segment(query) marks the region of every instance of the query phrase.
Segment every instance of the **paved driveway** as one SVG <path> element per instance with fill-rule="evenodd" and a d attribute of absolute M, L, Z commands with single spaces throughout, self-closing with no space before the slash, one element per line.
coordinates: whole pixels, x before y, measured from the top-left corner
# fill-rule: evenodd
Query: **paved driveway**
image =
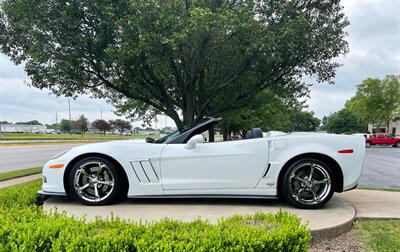
<path fill-rule="evenodd" d="M 400 148 L 386 147 L 372 147 L 366 150 L 366 158 L 362 175 L 360 181 L 360 186 L 363 187 L 390 188 L 400 188 Z"/>

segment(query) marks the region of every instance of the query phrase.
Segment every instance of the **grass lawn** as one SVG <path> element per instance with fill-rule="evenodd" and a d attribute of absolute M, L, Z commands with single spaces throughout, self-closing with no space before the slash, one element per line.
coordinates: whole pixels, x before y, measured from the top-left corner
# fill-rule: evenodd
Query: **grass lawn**
<path fill-rule="evenodd" d="M 84 135 L 82 138 L 80 134 L 44 134 L 24 133 L 3 133 L 3 137 L 2 140 L 101 140 L 114 140 L 118 139 L 141 138 L 147 138 L 145 137 L 159 138 L 159 135 L 134 135 L 130 136 L 112 135 Z"/>
<path fill-rule="evenodd" d="M 41 173 L 42 169 L 42 167 L 33 167 L 35 168 L 30 168 L 21 170 L 13 171 L 8 172 L 0 173 L 0 181 L 8 180 L 11 179 L 25 176 L 35 174 Z"/>
<path fill-rule="evenodd" d="M 366 220 L 358 222 L 357 227 L 357 235 L 360 242 L 365 251 L 400 251 L 400 220 Z"/>
<path fill-rule="evenodd" d="M 365 190 L 371 190 L 384 191 L 399 192 L 400 192 L 400 188 L 364 188 L 360 187 L 362 188 L 358 188 L 356 189 Z"/>

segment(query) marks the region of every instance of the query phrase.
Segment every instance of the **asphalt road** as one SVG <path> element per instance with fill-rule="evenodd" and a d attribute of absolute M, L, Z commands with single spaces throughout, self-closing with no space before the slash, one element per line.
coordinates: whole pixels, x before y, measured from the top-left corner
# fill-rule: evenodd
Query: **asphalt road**
<path fill-rule="evenodd" d="M 363 171 L 359 185 L 361 187 L 392 188 L 400 188 L 400 148 L 384 147 L 372 147 L 366 150 L 366 158 Z M 53 144 L 55 145 L 8 146 L 0 146 L 0 172 L 8 171 L 41 166 L 50 158 L 54 155 L 63 150 L 71 148 L 80 144 Z"/>
<path fill-rule="evenodd" d="M 366 158 L 364 164 L 363 172 L 360 181 L 359 186 L 362 187 L 385 188 L 395 188 L 400 189 L 400 148 L 386 147 L 371 147 L 366 150 Z"/>
<path fill-rule="evenodd" d="M 22 169 L 42 166 L 53 156 L 58 153 L 62 151 L 80 145 L 78 144 L 52 144 L 50 145 L 32 145 L 10 146 L 0 146 L 0 172 L 3 172 Z"/>

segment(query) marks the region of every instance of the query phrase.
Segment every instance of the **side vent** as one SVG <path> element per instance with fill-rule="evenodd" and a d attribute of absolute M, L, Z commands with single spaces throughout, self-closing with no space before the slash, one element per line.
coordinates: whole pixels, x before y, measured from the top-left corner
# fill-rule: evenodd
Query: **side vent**
<path fill-rule="evenodd" d="M 154 168 L 150 160 L 148 159 L 141 159 L 143 160 L 138 160 L 130 161 L 132 167 L 137 178 L 139 182 L 145 184 L 156 183 L 160 183 L 159 177 Z"/>
<path fill-rule="evenodd" d="M 271 165 L 269 162 L 268 165 L 263 176 L 261 177 L 264 178 L 267 176 L 267 175 L 269 171 Z"/>

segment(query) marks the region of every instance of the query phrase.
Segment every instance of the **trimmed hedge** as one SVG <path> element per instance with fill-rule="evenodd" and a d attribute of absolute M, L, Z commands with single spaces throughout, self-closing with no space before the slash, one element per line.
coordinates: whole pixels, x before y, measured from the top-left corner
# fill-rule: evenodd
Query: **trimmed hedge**
<path fill-rule="evenodd" d="M 178 251 L 305 251 L 311 238 L 309 230 L 300 221 L 297 217 L 282 211 L 276 214 L 257 213 L 253 215 L 245 216 L 236 215 L 228 218 L 222 219 L 215 225 L 199 220 L 188 223 L 166 219 L 152 224 L 137 224 L 114 218 L 110 220 L 98 219 L 87 224 L 84 219 L 79 220 L 57 213 L 45 215 L 41 206 L 41 200 L 35 195 L 40 185 L 40 181 L 37 181 L 0 190 L 0 251 L 18 250 L 23 251 Z"/>

